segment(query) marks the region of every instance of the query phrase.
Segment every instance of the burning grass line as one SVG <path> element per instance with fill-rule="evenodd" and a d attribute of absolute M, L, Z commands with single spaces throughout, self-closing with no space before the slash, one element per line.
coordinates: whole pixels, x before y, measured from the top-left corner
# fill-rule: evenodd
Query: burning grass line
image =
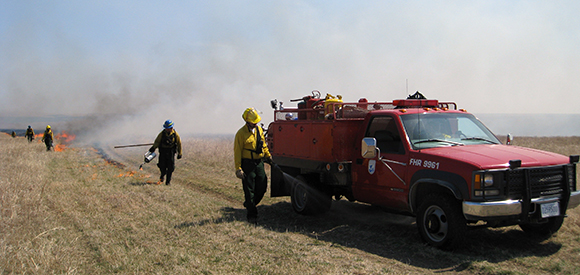
<path fill-rule="evenodd" d="M 99 155 L 108 163 L 113 165 L 121 169 L 126 167 L 125 165 L 119 162 L 114 160 L 109 156 L 105 152 L 102 148 L 98 148 L 94 147 L 93 148 L 97 153 Z"/>

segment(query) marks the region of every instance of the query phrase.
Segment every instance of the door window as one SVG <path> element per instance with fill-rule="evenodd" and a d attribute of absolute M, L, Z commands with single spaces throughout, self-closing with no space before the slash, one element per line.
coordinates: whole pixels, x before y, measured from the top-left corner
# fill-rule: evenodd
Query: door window
<path fill-rule="evenodd" d="M 378 116 L 373 118 L 365 135 L 367 137 L 374 137 L 377 142 L 377 146 L 380 150 L 381 153 L 386 153 L 403 154 L 405 153 L 399 132 L 395 121 L 392 117 L 388 116 Z"/>

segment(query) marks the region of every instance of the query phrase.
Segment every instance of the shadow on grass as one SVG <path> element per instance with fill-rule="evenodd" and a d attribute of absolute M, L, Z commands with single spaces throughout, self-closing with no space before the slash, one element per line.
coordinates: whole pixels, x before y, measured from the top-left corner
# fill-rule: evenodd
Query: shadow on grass
<path fill-rule="evenodd" d="M 332 208 L 328 213 L 317 216 L 305 216 L 297 214 L 293 211 L 290 202 L 282 202 L 271 205 L 262 205 L 258 207 L 259 213 L 257 225 L 269 230 L 280 232 L 294 232 L 306 235 L 312 238 L 330 243 L 332 247 L 347 247 L 359 249 L 383 257 L 393 259 L 417 267 L 447 271 L 460 271 L 470 268 L 472 263 L 486 261 L 492 263 L 497 263 L 509 260 L 513 258 L 535 256 L 539 257 L 548 256 L 558 252 L 563 245 L 549 241 L 534 240 L 516 227 L 509 227 L 503 230 L 481 229 L 469 230 L 465 237 L 466 241 L 453 251 L 443 251 L 423 244 L 418 233 L 414 217 L 387 213 L 380 208 L 364 204 L 341 201 L 333 201 Z M 194 222 L 186 222 L 174 227 L 181 228 L 195 226 L 201 226 L 211 223 L 224 223 L 245 220 L 246 210 L 226 207 L 221 209 L 222 217 L 217 219 Z"/>
<path fill-rule="evenodd" d="M 245 209 L 236 209 L 229 207 L 221 208 L 221 212 L 225 214 L 221 217 L 216 219 L 207 219 L 199 221 L 193 222 L 185 222 L 178 225 L 174 226 L 174 228 L 179 229 L 190 227 L 202 226 L 208 224 L 225 223 L 243 220 L 245 216 Z"/>

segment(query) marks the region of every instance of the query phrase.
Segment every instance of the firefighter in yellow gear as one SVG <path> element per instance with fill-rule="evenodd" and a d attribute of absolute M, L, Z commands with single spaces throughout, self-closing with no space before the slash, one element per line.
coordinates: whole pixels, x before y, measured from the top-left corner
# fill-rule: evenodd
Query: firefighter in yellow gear
<path fill-rule="evenodd" d="M 50 151 L 53 146 L 53 144 L 54 136 L 50 125 L 47 125 L 46 130 L 45 128 L 44 134 L 42 140 L 45 144 L 48 152 L 49 151 Z"/>
<path fill-rule="evenodd" d="M 182 159 L 182 146 L 180 136 L 174 129 L 174 124 L 171 120 L 167 120 L 163 125 L 164 130 L 161 131 L 156 138 L 153 145 L 148 151 L 152 153 L 155 152 L 156 148 L 159 148 L 159 160 L 157 166 L 159 167 L 161 175 L 158 184 L 161 184 L 165 180 L 166 185 L 170 185 L 172 174 L 175 168 L 175 154 L 177 154 L 177 159 Z"/>
<path fill-rule="evenodd" d="M 34 131 L 31 127 L 30 125 L 29 125 L 26 131 L 25 135 L 28 141 L 31 143 L 34 138 Z"/>
<path fill-rule="evenodd" d="M 247 211 L 247 220 L 252 223 L 257 223 L 257 206 L 262 199 L 267 189 L 267 178 L 264 168 L 264 161 L 271 163 L 271 155 L 265 141 L 263 129 L 256 124 L 262 120 L 258 113 L 254 108 L 248 108 L 243 112 L 242 117 L 246 123 L 237 132 L 235 136 L 234 149 L 235 175 L 242 180 L 242 183 L 245 197 L 244 206 Z"/>

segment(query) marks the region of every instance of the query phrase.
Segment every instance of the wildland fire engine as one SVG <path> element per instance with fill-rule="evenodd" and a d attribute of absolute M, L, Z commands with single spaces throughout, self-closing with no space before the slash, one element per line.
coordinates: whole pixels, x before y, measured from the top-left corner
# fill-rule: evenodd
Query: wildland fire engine
<path fill-rule="evenodd" d="M 274 121 L 269 124 L 266 139 L 275 163 L 281 169 L 272 169 L 271 197 L 290 196 L 293 209 L 299 214 L 319 214 L 330 210 L 332 198 L 337 200 L 341 197 L 378 206 L 393 212 L 415 216 L 421 239 L 433 247 L 452 248 L 462 237 L 468 227 L 497 227 L 518 225 L 524 232 L 547 238 L 560 229 L 567 211 L 580 203 L 580 193 L 576 187 L 576 164 L 579 160 L 578 155 L 568 157 L 555 153 L 509 145 L 510 135 L 505 145 L 477 118 L 452 102 L 440 102 L 434 99 L 427 99 L 418 92 L 404 99 L 387 102 L 370 102 L 364 98 L 352 103 L 342 102 L 342 98 L 329 95 L 323 99 L 317 90 L 311 95 L 293 101 L 298 101 L 297 108 L 279 108 L 276 100 L 272 101 Z"/>

